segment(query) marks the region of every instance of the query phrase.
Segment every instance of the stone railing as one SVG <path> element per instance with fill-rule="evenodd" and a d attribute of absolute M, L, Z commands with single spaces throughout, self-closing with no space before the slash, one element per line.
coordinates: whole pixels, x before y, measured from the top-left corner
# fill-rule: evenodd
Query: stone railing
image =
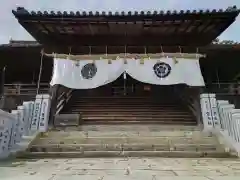
<path fill-rule="evenodd" d="M 36 96 L 36 101 L 31 101 L 23 102 L 24 105 L 18 106 L 17 110 L 14 110 L 10 113 L 0 110 L 0 158 L 4 158 L 8 157 L 12 153 L 16 153 L 16 152 L 25 150 L 28 146 L 31 141 L 36 137 L 39 132 L 46 132 L 48 128 L 49 113 L 50 107 L 50 96 L 47 94 L 40 94 Z"/>
<path fill-rule="evenodd" d="M 205 131 L 209 131 L 215 133 L 221 137 L 226 145 L 236 151 L 240 157 L 240 109 L 236 109 L 234 104 L 230 104 L 229 101 L 225 100 L 217 100 L 215 94 L 201 94 L 201 107 L 203 120 L 204 128 Z"/>

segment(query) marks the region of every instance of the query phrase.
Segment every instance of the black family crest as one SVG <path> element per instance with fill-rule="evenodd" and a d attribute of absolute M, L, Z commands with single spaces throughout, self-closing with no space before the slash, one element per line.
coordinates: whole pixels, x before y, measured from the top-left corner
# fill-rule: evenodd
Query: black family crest
<path fill-rule="evenodd" d="M 168 76 L 171 72 L 171 66 L 168 64 L 164 62 L 160 62 L 156 63 L 153 67 L 154 73 L 155 73 L 157 77 L 162 78 L 164 78 Z"/>
<path fill-rule="evenodd" d="M 97 72 L 97 68 L 95 64 L 93 63 L 89 63 L 87 64 L 82 67 L 81 74 L 84 79 L 91 79 L 95 76 Z"/>

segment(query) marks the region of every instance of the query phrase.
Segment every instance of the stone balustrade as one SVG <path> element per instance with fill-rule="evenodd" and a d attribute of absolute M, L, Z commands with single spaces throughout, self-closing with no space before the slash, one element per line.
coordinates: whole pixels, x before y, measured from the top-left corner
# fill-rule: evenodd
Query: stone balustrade
<path fill-rule="evenodd" d="M 8 157 L 12 153 L 14 153 L 26 149 L 28 145 L 36 136 L 40 132 L 46 132 L 48 128 L 48 124 L 50 109 L 50 96 L 47 94 L 40 94 L 36 96 L 35 101 L 29 101 L 25 102 L 20 106 L 18 106 L 17 110 L 14 110 L 10 113 L 0 110 L 0 159 Z"/>
<path fill-rule="evenodd" d="M 235 105 L 234 104 L 230 104 L 229 101 L 225 100 L 217 100 L 215 94 L 201 94 L 200 99 L 201 97 L 201 106 L 203 121 L 204 126 L 204 130 L 216 133 L 223 138 L 225 145 L 226 145 L 230 148 L 231 148 L 238 153 L 238 156 L 240 156 L 240 109 L 236 109 Z"/>

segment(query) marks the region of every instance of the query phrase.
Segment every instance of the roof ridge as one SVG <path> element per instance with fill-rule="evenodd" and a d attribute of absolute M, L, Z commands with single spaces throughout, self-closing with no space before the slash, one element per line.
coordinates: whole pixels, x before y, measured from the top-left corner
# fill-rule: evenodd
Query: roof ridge
<path fill-rule="evenodd" d="M 23 7 L 17 7 L 16 10 L 12 10 L 13 15 L 27 15 L 46 16 L 50 15 L 53 16 L 126 16 L 149 15 L 169 15 L 176 14 L 180 15 L 185 14 L 205 14 L 220 13 L 224 13 L 231 12 L 229 13 L 236 12 L 240 13 L 240 9 L 237 8 L 237 6 L 230 6 L 224 10 L 222 9 L 211 9 L 213 10 L 207 9 L 202 9 L 196 10 L 198 9 L 189 10 L 191 9 L 181 10 L 163 10 L 143 11 L 114 11 L 116 12 L 108 11 L 100 11 L 102 12 L 96 11 L 29 11 L 27 10 Z"/>

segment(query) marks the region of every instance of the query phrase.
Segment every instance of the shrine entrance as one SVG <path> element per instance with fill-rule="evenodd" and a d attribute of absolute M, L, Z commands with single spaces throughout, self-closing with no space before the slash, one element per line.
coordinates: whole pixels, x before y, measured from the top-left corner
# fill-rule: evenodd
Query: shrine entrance
<path fill-rule="evenodd" d="M 174 94 L 176 89 L 180 89 L 183 86 L 187 86 L 182 84 L 176 85 L 155 85 L 144 83 L 141 82 L 134 79 L 130 76 L 126 74 L 121 75 L 121 76 L 111 83 L 102 86 L 97 88 L 84 90 L 75 90 L 82 93 L 80 93 L 80 94 L 93 97 L 96 96 L 112 96 L 131 97 L 136 96 L 141 97 L 151 96 L 153 97 L 171 95 L 169 94 Z"/>

